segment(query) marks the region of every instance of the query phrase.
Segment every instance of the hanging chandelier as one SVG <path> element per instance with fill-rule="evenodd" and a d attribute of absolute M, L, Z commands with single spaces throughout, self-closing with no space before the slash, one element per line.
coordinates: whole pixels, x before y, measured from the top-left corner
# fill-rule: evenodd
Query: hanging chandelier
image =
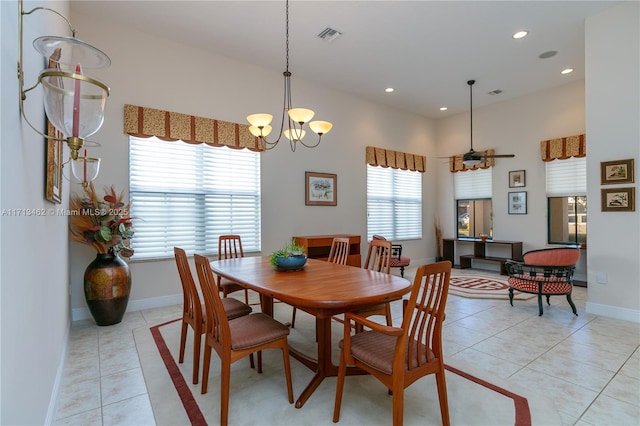
<path fill-rule="evenodd" d="M 257 137 L 266 144 L 266 149 L 273 149 L 278 143 L 283 135 L 289 140 L 291 149 L 294 152 L 298 143 L 309 148 L 313 148 L 319 145 L 322 136 L 330 131 L 332 127 L 332 123 L 325 121 L 310 121 L 316 113 L 310 109 L 292 107 L 291 84 L 291 73 L 289 70 L 289 2 L 286 0 L 286 68 L 283 73 L 284 79 L 284 105 L 280 129 L 277 139 L 271 143 L 265 138 L 271 133 L 272 129 L 270 124 L 273 118 L 272 114 L 262 113 L 254 114 L 247 116 L 247 120 L 250 124 L 249 130 L 253 135 Z M 310 144 L 303 142 L 303 139 L 307 132 L 304 128 L 305 124 L 315 133 L 318 135 L 317 142 Z M 287 124 L 285 129 L 285 114 Z"/>

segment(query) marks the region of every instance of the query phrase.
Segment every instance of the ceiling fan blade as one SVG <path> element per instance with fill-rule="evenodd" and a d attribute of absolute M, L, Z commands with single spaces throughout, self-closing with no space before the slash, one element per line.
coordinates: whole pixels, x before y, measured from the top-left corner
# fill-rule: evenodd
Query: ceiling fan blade
<path fill-rule="evenodd" d="M 516 156 L 513 154 L 489 154 L 480 156 L 482 158 L 513 158 Z"/>

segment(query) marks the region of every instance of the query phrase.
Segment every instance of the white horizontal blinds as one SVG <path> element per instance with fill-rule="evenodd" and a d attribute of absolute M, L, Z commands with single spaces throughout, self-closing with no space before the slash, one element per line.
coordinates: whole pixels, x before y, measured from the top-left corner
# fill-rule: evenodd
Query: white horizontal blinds
<path fill-rule="evenodd" d="M 568 159 L 554 160 L 546 163 L 546 191 L 548 197 L 567 196 L 586 195 L 586 157 L 578 158 L 572 157 Z"/>
<path fill-rule="evenodd" d="M 260 229 L 260 162 L 259 153 L 222 147 L 211 147 L 204 144 L 187 144 L 181 141 L 171 142 L 162 141 L 156 138 L 142 138 L 130 137 L 130 183 L 131 213 L 136 219 L 134 223 L 135 234 L 132 240 L 132 246 L 135 251 L 134 259 L 144 259 L 174 257 L 173 246 L 182 247 L 189 253 L 217 254 L 218 236 L 224 234 L 240 234 L 245 252 L 261 251 Z"/>
<path fill-rule="evenodd" d="M 417 239 L 422 237 L 422 173 L 405 170 L 379 167 L 367 165 L 367 237 L 370 241 L 374 234 L 382 235 L 391 240 Z"/>
<path fill-rule="evenodd" d="M 454 181 L 455 200 L 482 199 L 492 198 L 492 168 L 486 169 L 479 169 L 472 171 L 453 173 Z"/>

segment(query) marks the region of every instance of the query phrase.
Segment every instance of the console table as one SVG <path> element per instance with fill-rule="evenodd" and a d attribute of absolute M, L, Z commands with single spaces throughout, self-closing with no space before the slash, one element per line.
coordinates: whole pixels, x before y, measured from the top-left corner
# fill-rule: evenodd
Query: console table
<path fill-rule="evenodd" d="M 464 239 L 452 238 L 445 238 L 443 241 L 443 258 L 450 261 L 455 265 L 455 246 L 460 243 L 464 244 L 469 243 L 473 244 L 473 254 L 459 255 L 460 260 L 459 267 L 463 269 L 472 267 L 472 260 L 476 259 L 486 261 L 498 262 L 500 265 L 500 273 L 503 275 L 508 275 L 504 264 L 508 260 L 522 261 L 522 242 L 493 240 L 489 239 L 485 241 L 473 238 Z M 510 246 L 510 257 L 501 257 L 487 256 L 487 246 L 492 246 L 495 245 Z"/>
<path fill-rule="evenodd" d="M 360 246 L 361 240 L 360 235 L 342 234 L 337 234 L 333 235 L 305 236 L 294 236 L 295 244 L 304 247 L 307 257 L 326 261 L 329 255 L 332 243 L 334 238 L 349 238 L 350 249 L 347 264 L 356 267 L 361 267 L 361 255 Z"/>

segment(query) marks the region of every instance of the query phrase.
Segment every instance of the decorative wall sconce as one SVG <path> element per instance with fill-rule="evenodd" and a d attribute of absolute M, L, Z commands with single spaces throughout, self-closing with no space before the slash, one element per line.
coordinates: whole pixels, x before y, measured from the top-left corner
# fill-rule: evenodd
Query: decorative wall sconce
<path fill-rule="evenodd" d="M 19 102 L 20 112 L 23 118 L 31 128 L 43 137 L 66 142 L 71 150 L 71 166 L 74 176 L 85 184 L 94 179 L 98 174 L 100 159 L 86 157 L 79 157 L 78 152 L 83 147 L 85 139 L 97 132 L 103 123 L 105 105 L 110 89 L 104 83 L 84 75 L 82 69 L 97 69 L 109 67 L 112 62 L 105 53 L 75 37 L 76 31 L 66 17 L 55 10 L 45 7 L 37 7 L 25 13 L 23 6 L 23 0 L 19 0 L 19 49 L 18 72 L 20 95 Z M 69 26 L 73 37 L 55 36 L 45 36 L 36 38 L 33 43 L 35 49 L 51 63 L 55 64 L 55 68 L 46 69 L 39 74 L 38 81 L 26 90 L 24 86 L 23 53 L 23 17 L 39 10 L 50 11 L 63 18 Z M 24 111 L 24 103 L 28 92 L 35 88 L 42 83 L 45 112 L 50 122 L 65 138 L 59 138 L 45 134 L 28 120 Z"/>

